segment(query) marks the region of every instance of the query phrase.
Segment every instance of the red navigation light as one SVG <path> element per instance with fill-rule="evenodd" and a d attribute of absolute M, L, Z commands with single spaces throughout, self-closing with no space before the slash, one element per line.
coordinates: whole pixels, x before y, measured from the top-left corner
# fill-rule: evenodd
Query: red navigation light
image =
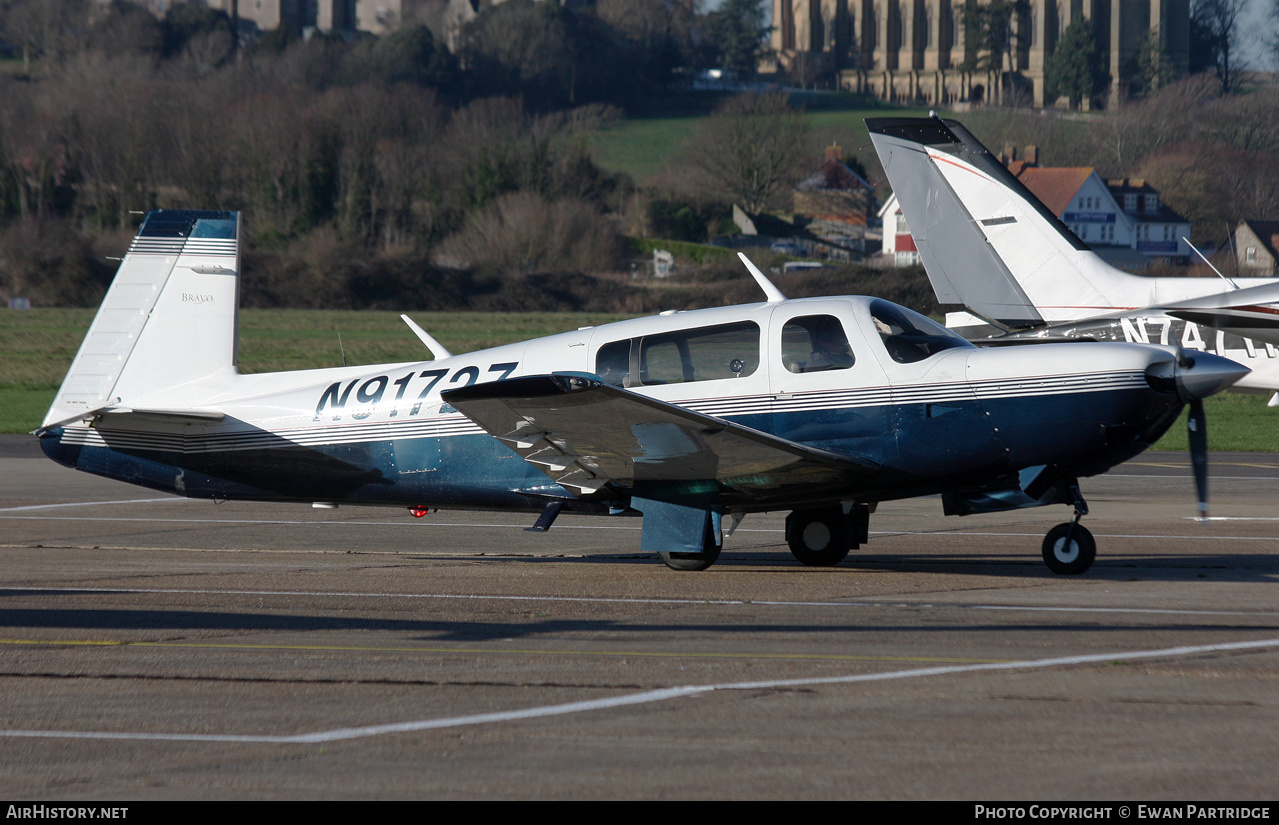
<path fill-rule="evenodd" d="M 430 511 L 428 507 L 418 505 L 420 506 L 413 506 L 408 508 L 410 514 L 417 518 L 421 518 L 427 515 Z"/>

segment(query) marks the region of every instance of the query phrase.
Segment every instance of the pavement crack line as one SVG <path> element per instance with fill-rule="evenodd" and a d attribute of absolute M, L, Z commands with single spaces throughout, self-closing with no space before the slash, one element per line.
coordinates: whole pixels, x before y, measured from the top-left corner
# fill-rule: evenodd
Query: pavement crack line
<path fill-rule="evenodd" d="M 1114 652 L 1011 662 L 939 666 L 868 674 L 684 686 L 653 690 L 613 697 L 495 712 L 344 728 L 290 735 L 236 734 L 198 734 L 142 732 L 28 730 L 3 730 L 0 734 L 2 738 L 22 738 L 166 741 L 209 743 L 318 744 L 394 734 L 542 718 L 661 702 L 722 691 L 783 690 L 800 687 L 894 680 L 979 672 L 1051 668 L 1139 659 L 1184 657 L 1229 651 L 1260 650 L 1279 647 L 1279 638 L 1252 641 L 1176 647 L 1151 650 Z"/>

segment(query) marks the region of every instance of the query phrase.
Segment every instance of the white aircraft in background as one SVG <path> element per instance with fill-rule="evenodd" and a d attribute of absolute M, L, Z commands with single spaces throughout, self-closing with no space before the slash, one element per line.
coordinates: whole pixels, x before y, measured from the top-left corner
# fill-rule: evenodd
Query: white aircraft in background
<path fill-rule="evenodd" d="M 880 299 L 855 296 L 789 300 L 742 256 L 768 300 L 756 304 L 660 314 L 454 356 L 410 323 L 436 360 L 247 375 L 236 370 L 240 219 L 236 212 L 154 210 L 147 214 L 37 435 L 49 458 L 83 471 L 193 498 L 405 506 L 416 517 L 436 508 L 521 510 L 540 514 L 532 529 L 547 531 L 561 510 L 604 516 L 642 515 L 641 546 L 678 570 L 705 570 L 720 555 L 722 521 L 764 511 L 789 511 L 785 534 L 793 556 L 806 565 L 835 565 L 867 538 L 870 513 L 879 501 L 940 494 L 945 513 L 962 515 L 1060 503 L 1074 505 L 1076 518 L 1047 532 L 1042 558 L 1057 573 L 1082 573 L 1094 561 L 1095 543 L 1078 519 L 1088 511 L 1077 482 L 1140 454 L 1176 420 L 1182 408 L 1237 381 L 1247 369 L 1215 355 L 1187 358 L 1175 348 L 1116 343 L 981 349 L 922 315 Z"/>
<path fill-rule="evenodd" d="M 932 117 L 867 119 L 870 136 L 895 193 L 937 297 L 942 304 L 962 305 L 970 312 L 947 314 L 947 325 L 975 341 L 992 335 L 997 343 L 1065 339 L 1160 344 L 1227 357 L 1252 369 L 1234 388 L 1270 392 L 1279 391 L 1279 278 L 1143 277 L 1114 268 L 1093 252 L 959 122 Z"/>

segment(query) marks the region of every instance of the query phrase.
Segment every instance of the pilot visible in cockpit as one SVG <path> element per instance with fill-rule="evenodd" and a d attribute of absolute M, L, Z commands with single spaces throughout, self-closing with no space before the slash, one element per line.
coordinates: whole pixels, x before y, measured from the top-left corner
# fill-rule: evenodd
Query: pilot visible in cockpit
<path fill-rule="evenodd" d="M 847 338 L 839 322 L 833 318 L 823 318 L 810 331 L 813 351 L 807 360 L 801 363 L 800 371 L 805 373 L 836 369 L 843 369 L 853 366 L 855 360 L 848 343 Z"/>
<path fill-rule="evenodd" d="M 627 346 L 619 346 L 615 344 L 602 347 L 598 354 L 597 361 L 597 374 L 603 379 L 604 383 L 619 387 L 626 386 L 626 382 L 629 372 L 629 350 Z"/>

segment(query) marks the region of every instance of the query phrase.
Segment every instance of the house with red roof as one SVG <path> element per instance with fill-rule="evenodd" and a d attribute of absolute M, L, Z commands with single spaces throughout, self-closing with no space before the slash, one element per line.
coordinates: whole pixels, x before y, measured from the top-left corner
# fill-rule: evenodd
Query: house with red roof
<path fill-rule="evenodd" d="M 1027 147 L 1028 158 L 1023 160 L 1008 159 L 1012 148 L 1005 148 L 1005 161 L 1010 171 L 1054 214 L 1094 251 L 1114 266 L 1133 271 L 1145 269 L 1152 259 L 1186 262 L 1192 252 L 1186 240 L 1190 236 L 1191 223 L 1163 203 L 1158 192 L 1142 179 L 1103 180 L 1093 167 L 1041 167 L 1037 165 L 1035 147 Z M 878 213 L 883 223 L 883 256 L 901 267 L 918 261 L 914 243 L 893 194 Z"/>
<path fill-rule="evenodd" d="M 864 254 L 867 219 L 874 209 L 874 189 L 865 179 L 843 162 L 842 147 L 834 144 L 826 148 L 823 164 L 818 170 L 798 183 L 793 190 L 793 213 L 795 226 L 818 239 L 820 248 L 816 250 L 821 256 L 843 259 Z"/>

